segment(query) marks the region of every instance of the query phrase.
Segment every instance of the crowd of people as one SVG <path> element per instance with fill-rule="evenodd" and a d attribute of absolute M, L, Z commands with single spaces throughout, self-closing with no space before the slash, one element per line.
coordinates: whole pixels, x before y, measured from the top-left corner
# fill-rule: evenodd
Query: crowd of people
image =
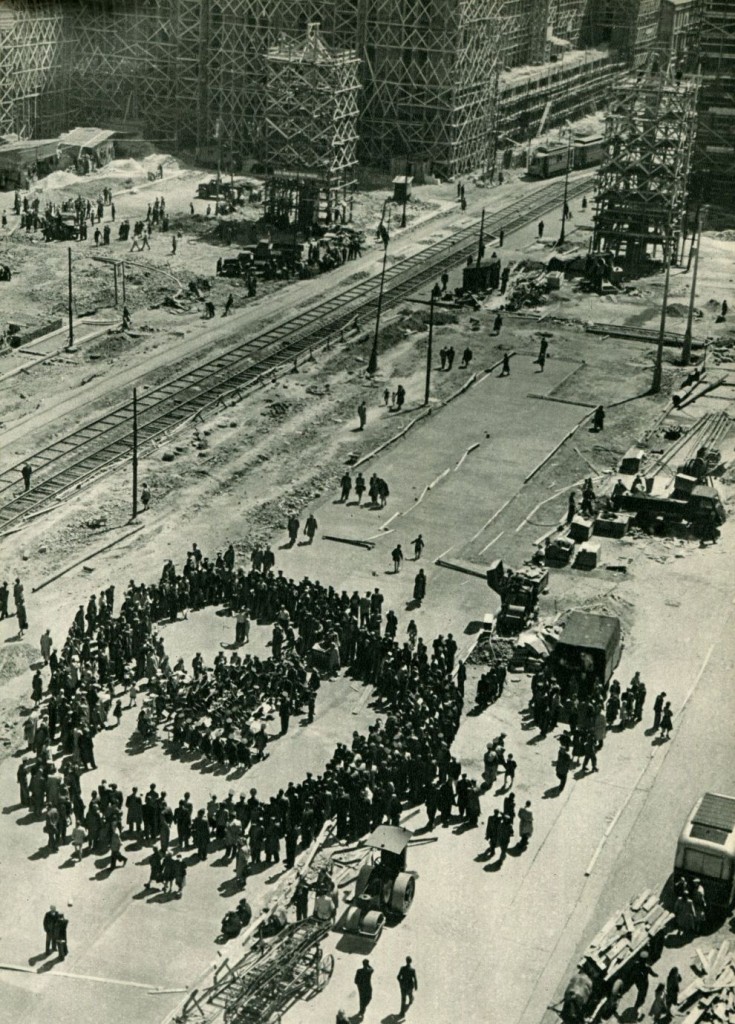
<path fill-rule="evenodd" d="M 338 837 L 355 840 L 384 822 L 398 824 L 405 805 L 425 804 L 433 828 L 432 802 L 436 796 L 444 824 L 455 807 L 475 825 L 480 812 L 479 791 L 449 752 L 460 722 L 466 673 L 452 635 L 436 637 L 429 649 L 413 627 L 404 643 L 397 639 L 397 616 L 384 610 L 381 591 L 348 594 L 306 579 L 297 583 L 274 571 L 267 547 L 253 550 L 250 570 L 236 566 L 233 546 L 208 560 L 194 544 L 180 573 L 168 562 L 157 585 L 129 583 L 117 616 L 112 586 L 79 607 L 60 651 L 46 630 L 40 644 L 51 675 L 46 687 L 39 671 L 31 683 L 34 708 L 26 723 L 27 752 L 18 769 L 20 800 L 43 823 L 49 854 L 70 843 L 72 861 L 109 850 L 108 872 L 127 863 L 122 844 L 127 838 L 151 846 L 148 885 L 183 893 L 189 849 L 203 862 L 216 846 L 233 865 L 238 886 L 246 886 L 248 874 L 260 864 L 293 863 L 299 850 L 308 848 L 327 820 L 334 819 Z M 80 777 L 96 767 L 94 741 L 100 730 L 115 727 L 125 708 L 136 708 L 139 687 L 146 687 L 146 714 L 171 730 L 171 750 L 194 747 L 215 760 L 247 766 L 264 751 L 250 722 L 256 702 L 278 708 L 282 733 L 288 726 L 288 714 L 311 702 L 323 672 L 311 666 L 314 650 L 336 654 L 332 664 L 375 686 L 378 718 L 365 735 L 354 732 L 350 743 L 339 743 L 321 775 L 308 774 L 265 799 L 253 787 L 248 795 L 213 796 L 197 810 L 188 792 L 174 799 L 152 782 L 143 790 L 102 779 L 84 800 Z M 197 654 L 189 671 L 181 661 L 172 666 L 155 625 L 197 608 L 221 605 L 274 626 L 270 659 L 219 653 L 210 669 Z M 255 752 L 242 746 L 247 729 Z"/>

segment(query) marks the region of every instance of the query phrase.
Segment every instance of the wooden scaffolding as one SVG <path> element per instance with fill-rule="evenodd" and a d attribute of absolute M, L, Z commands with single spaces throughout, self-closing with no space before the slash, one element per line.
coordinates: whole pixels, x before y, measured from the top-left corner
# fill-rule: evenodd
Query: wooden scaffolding
<path fill-rule="evenodd" d="M 63 0 L 71 50 L 68 71 L 70 103 L 69 120 L 72 125 L 96 123 L 111 126 L 134 124 L 141 127 L 152 141 L 171 146 L 175 144 L 177 124 L 180 112 L 177 85 L 178 0 L 81 0 Z"/>
<path fill-rule="evenodd" d="M 66 126 L 64 113 L 67 95 L 63 79 L 65 59 L 65 29 L 64 6 L 49 0 L 1 0 L 0 5 L 0 134 L 14 133 L 27 138 L 48 136 Z"/>
<path fill-rule="evenodd" d="M 494 159 L 495 109 L 503 0 L 417 0 L 409 5 L 390 0 L 361 0 L 358 12 L 359 52 L 363 60 L 362 76 L 363 96 L 360 126 L 361 155 L 365 162 L 389 166 L 391 157 L 402 156 L 409 160 L 423 160 L 433 165 L 433 172 L 445 176 L 491 167 Z"/>
<path fill-rule="evenodd" d="M 265 163 L 270 176 L 265 195 L 266 216 L 281 222 L 326 221 L 351 219 L 352 196 L 356 185 L 358 97 L 359 87 L 358 74 L 359 60 L 354 50 L 333 50 L 323 42 L 317 23 L 309 23 L 304 39 L 296 41 L 284 37 L 266 53 L 267 76 L 264 106 Z M 314 189 L 321 195 L 315 207 Z M 301 195 L 302 191 L 309 196 L 308 203 Z"/>
<path fill-rule="evenodd" d="M 701 69 L 702 82 L 699 95 L 697 135 L 694 159 L 694 172 L 697 195 L 722 204 L 735 205 L 735 192 L 732 185 L 735 180 L 735 5 L 729 0 L 699 0 L 691 22 L 692 36 L 687 41 L 687 56 L 691 70 Z"/>
<path fill-rule="evenodd" d="M 586 16 L 582 37 L 583 45 L 609 45 L 632 66 L 638 67 L 644 64 L 657 43 L 661 0 L 593 0 L 584 7 Z"/>
<path fill-rule="evenodd" d="M 594 252 L 610 252 L 630 275 L 638 274 L 657 260 L 675 262 L 686 208 L 688 179 L 696 124 L 697 78 L 678 76 L 672 63 L 663 70 L 657 70 L 655 59 L 651 59 L 646 67 L 636 75 L 629 75 L 614 88 L 606 120 L 605 153 L 597 178 L 593 246 Z"/>

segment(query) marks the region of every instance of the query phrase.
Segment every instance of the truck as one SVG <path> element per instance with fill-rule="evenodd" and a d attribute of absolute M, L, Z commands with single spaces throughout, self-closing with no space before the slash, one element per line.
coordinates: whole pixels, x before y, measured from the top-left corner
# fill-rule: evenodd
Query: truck
<path fill-rule="evenodd" d="M 714 487 L 703 484 L 696 484 L 687 495 L 679 490 L 667 495 L 656 496 L 641 490 L 622 493 L 615 497 L 613 503 L 616 510 L 633 513 L 639 526 L 645 529 L 651 529 L 657 532 L 666 532 L 666 528 L 687 523 L 696 534 L 703 534 L 711 524 L 719 528 L 726 520 L 726 514 L 718 492 Z"/>
<path fill-rule="evenodd" d="M 703 886 L 708 907 L 725 912 L 732 906 L 735 897 L 735 797 L 707 792 L 697 800 L 681 831 L 677 844 L 674 866 L 674 877 L 697 878 Z"/>
<path fill-rule="evenodd" d="M 500 596 L 501 606 L 496 622 L 498 632 L 506 634 L 519 634 L 537 614 L 539 597 L 543 590 L 548 586 L 549 574 L 546 568 L 534 566 L 525 566 L 517 570 L 505 568 L 501 560 L 495 560 L 487 570 L 486 577 L 488 586 Z"/>

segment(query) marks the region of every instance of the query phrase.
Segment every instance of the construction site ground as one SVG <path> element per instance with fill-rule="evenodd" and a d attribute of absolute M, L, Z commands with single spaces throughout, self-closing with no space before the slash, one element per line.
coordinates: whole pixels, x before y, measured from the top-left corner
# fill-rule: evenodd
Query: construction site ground
<path fill-rule="evenodd" d="M 0 910 L 0 965 L 4 965 L 0 1021 L 163 1021 L 217 956 L 237 957 L 237 941 L 222 949 L 214 943 L 224 911 L 238 899 L 219 855 L 191 866 L 184 897 L 171 901 L 145 891 L 147 849 L 130 845 L 128 866 L 108 875 L 107 856 L 71 866 L 68 848 L 46 857 L 43 828 L 18 806 L 15 774 L 38 639 L 47 625 L 60 644 L 78 606 L 95 589 L 156 578 L 166 557 L 180 566 L 192 542 L 212 554 L 232 540 L 242 560 L 255 540 L 271 540 L 279 568 L 294 579 L 306 575 L 350 592 L 379 586 L 398 615 L 401 636 L 412 616 L 425 640 L 451 631 L 466 654 L 498 600 L 482 578 L 435 564 L 438 558 L 480 571 L 495 557 L 518 566 L 564 517 L 568 495 L 588 474 L 603 488 L 626 450 L 640 440 L 663 449 L 661 422 L 683 374 L 667 347 L 663 394 L 648 395 L 654 348 L 647 342 L 586 334 L 585 321 L 655 326 L 662 281 L 651 277 L 622 297 L 581 295 L 566 282 L 555 301 L 506 319 L 499 337 L 491 332 L 495 300 L 477 314 L 459 313 L 434 330 L 435 352 L 451 343 L 458 354 L 451 372 L 434 368 L 430 411 L 422 409 L 426 336 L 424 312 L 408 311 L 385 324 L 376 379 L 364 377 L 371 337 L 334 346 L 251 397 L 178 434 L 145 457 L 140 474 L 154 493 L 150 511 L 130 525 L 130 472 L 122 468 L 2 540 L 1 575 L 25 580 L 31 631 L 20 641 L 13 619 L 0 623 L 0 793 L 5 871 L 12 880 Z M 541 742 L 522 714 L 531 691 L 527 676 L 512 676 L 501 700 L 480 715 L 469 714 L 481 665 L 471 667 L 463 722 L 453 750 L 469 774 L 479 777 L 486 742 L 502 730 L 518 762 L 517 801 L 532 800 L 536 827 L 528 851 L 486 863 L 482 831 L 451 827 L 426 833 L 423 808 L 406 814 L 405 823 L 425 840 L 409 849 L 410 867 L 418 871 L 417 897 L 406 920 L 386 930 L 374 950 L 334 933 L 327 946 L 336 954 L 335 976 L 321 995 L 295 1006 L 283 1020 L 302 1024 L 333 1019 L 339 1007 L 356 1014 L 355 969 L 366 954 L 373 962 L 375 995 L 366 1019 L 392 1024 L 399 1012 L 397 969 L 407 954 L 414 958 L 420 988 L 410 1017 L 428 1022 L 503 1020 L 509 1024 L 537 1024 L 562 992 L 580 949 L 611 913 L 643 888 L 662 889 L 671 870 L 678 831 L 701 791 L 735 792 L 731 747 L 735 704 L 723 690 L 734 662 L 732 469 L 721 480 L 730 517 L 718 545 L 701 549 L 692 541 L 637 536 L 603 542 L 600 568 L 554 570 L 541 608 L 544 620 L 574 606 L 620 615 L 626 642 L 618 675 L 624 685 L 638 669 L 650 695 L 641 726 L 609 734 L 595 775 L 577 774 L 557 797 L 553 735 Z M 182 340 L 161 331 L 160 343 L 95 363 L 101 377 L 84 385 L 84 405 L 74 393 L 89 370 L 84 343 L 78 353 L 1 382 L 4 462 L 16 461 L 143 381 L 240 335 L 310 300 L 356 272 L 376 273 L 379 255 L 262 300 L 228 320 L 205 325 L 193 311 Z M 268 760 L 241 777 L 194 771 L 158 746 L 133 755 L 128 748 L 135 712 L 97 740 L 98 770 L 83 776 L 84 795 L 101 779 L 146 787 L 152 780 L 175 797 L 189 789 L 195 806 L 230 788 L 266 794 L 324 764 L 335 744 L 373 721 L 369 690 L 340 675 L 320 691 L 316 721 L 272 743 Z M 704 413 L 732 410 L 729 319 L 719 324 L 709 303 L 732 299 L 733 241 L 707 236 L 700 265 L 695 340 L 714 335 L 725 385 L 669 419 L 691 425 Z M 170 657 L 213 656 L 235 633 L 232 619 L 207 611 L 161 629 Z M 387 479 L 392 495 L 383 511 L 339 504 L 337 482 L 347 463 L 367 455 L 416 420 L 410 431 L 360 466 Z M 397 255 L 509 198 L 502 191 L 468 188 L 468 210 L 427 224 L 396 244 Z M 62 968 L 43 971 L 41 918 L 49 902 L 64 908 L 70 922 L 70 954 Z M 409 607 L 415 566 L 409 561 L 394 575 L 389 551 L 400 541 L 408 555 L 419 531 L 426 541 L 427 599 L 419 609 Z M 546 243 L 538 241 L 536 224 L 507 237 L 500 258 L 518 261 L 544 254 L 558 231 L 558 213 L 547 217 Z M 320 526 L 315 545 L 284 550 L 286 514 L 314 512 Z M 665 688 L 676 714 L 671 743 L 649 735 L 653 695 Z M 280 869 L 263 869 L 247 885 L 255 909 L 268 902 Z M 576 200 L 568 239 L 586 250 L 590 228 Z M 409 398 L 400 414 L 385 407 L 381 394 L 401 382 Z M 687 275 L 673 272 L 670 303 L 685 305 Z M 608 409 L 604 433 L 590 432 L 589 415 L 599 402 Z M 545 372 L 535 364 L 541 330 L 551 335 Z M 364 396 L 368 403 L 367 430 L 358 433 L 355 407 Z M 687 981 L 692 946 L 672 951 Z M 482 797 L 482 822 L 501 799 L 491 791 Z M 372 541 L 372 549 L 324 539 L 325 535 Z M 252 649 L 264 653 L 269 630 L 257 627 Z M 512 352 L 510 377 L 499 377 L 502 353 Z M 458 368 L 465 346 L 474 350 L 469 369 Z M 733 459 L 733 436 L 721 443 L 725 461 Z M 515 195 L 540 185 L 513 184 Z"/>

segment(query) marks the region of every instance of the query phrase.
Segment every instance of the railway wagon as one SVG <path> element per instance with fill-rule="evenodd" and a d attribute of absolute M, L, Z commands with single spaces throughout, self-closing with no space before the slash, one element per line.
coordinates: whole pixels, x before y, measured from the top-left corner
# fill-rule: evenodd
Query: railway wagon
<path fill-rule="evenodd" d="M 529 163 L 528 176 L 538 178 L 547 178 L 566 173 L 568 162 L 570 170 L 589 168 L 600 163 L 603 155 L 604 141 L 601 135 L 575 136 L 570 147 L 566 141 L 548 142 L 538 146 L 532 151 Z"/>

